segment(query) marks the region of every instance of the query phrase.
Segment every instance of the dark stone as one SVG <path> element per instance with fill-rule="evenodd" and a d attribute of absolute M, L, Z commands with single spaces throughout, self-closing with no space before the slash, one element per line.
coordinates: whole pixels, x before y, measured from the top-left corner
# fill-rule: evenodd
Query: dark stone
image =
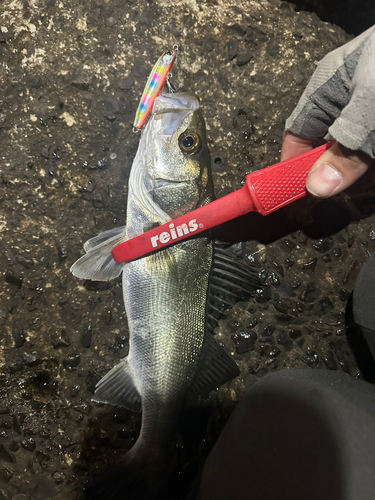
<path fill-rule="evenodd" d="M 332 302 L 329 298 L 330 297 L 323 297 L 318 303 L 316 307 L 316 314 L 320 316 L 325 314 L 329 312 L 333 309 L 334 306 Z"/>
<path fill-rule="evenodd" d="M 24 360 L 27 365 L 32 366 L 37 364 L 41 361 L 36 354 L 28 354 L 26 353 L 23 357 Z"/>
<path fill-rule="evenodd" d="M 324 253 L 331 249 L 334 243 L 333 239 L 332 239 L 328 237 L 324 237 L 326 238 L 322 238 L 312 245 L 314 249 L 321 253 Z"/>
<path fill-rule="evenodd" d="M 14 456 L 11 452 L 7 450 L 3 444 L 0 444 L 0 459 L 10 463 L 16 463 L 15 457 Z"/>
<path fill-rule="evenodd" d="M 283 278 L 284 276 L 284 270 L 282 266 L 276 262 L 275 261 L 273 262 L 272 263 L 279 275 Z"/>
<path fill-rule="evenodd" d="M 316 287 L 315 283 L 311 282 L 309 283 L 308 283 L 305 290 L 302 294 L 302 300 L 306 301 L 307 302 L 314 302 L 320 295 L 320 289 Z"/>
<path fill-rule="evenodd" d="M 273 39 L 267 44 L 266 51 L 269 55 L 273 57 L 277 55 L 278 55 L 279 51 L 280 48 L 278 43 Z"/>
<path fill-rule="evenodd" d="M 35 451 L 36 445 L 35 440 L 32 438 L 28 438 L 30 439 L 25 439 L 21 441 L 21 444 L 24 449 L 28 451 Z"/>
<path fill-rule="evenodd" d="M 129 76 L 123 79 L 118 82 L 118 87 L 122 90 L 130 90 L 132 86 L 133 86 L 135 81 L 133 77 L 130 74 Z"/>
<path fill-rule="evenodd" d="M 257 339 L 257 334 L 252 331 L 242 331 L 231 336 L 236 346 L 236 351 L 239 355 L 249 351 L 253 350 L 255 342 Z"/>
<path fill-rule="evenodd" d="M 349 347 L 347 344 L 340 340 L 334 340 L 330 342 L 333 348 L 340 365 L 344 371 L 349 372 L 350 367 L 353 363 L 353 357 Z"/>
<path fill-rule="evenodd" d="M 5 483 L 8 483 L 13 476 L 13 471 L 10 470 L 4 467 L 2 468 L 0 468 L 0 480 Z"/>
<path fill-rule="evenodd" d="M 117 25 L 118 21 L 116 18 L 111 16 L 112 17 L 107 18 L 105 22 L 105 25 L 108 27 L 113 27 Z"/>
<path fill-rule="evenodd" d="M 266 337 L 271 336 L 274 332 L 276 327 L 271 324 L 267 324 L 262 330 L 260 334 L 262 337 Z"/>
<path fill-rule="evenodd" d="M 318 357 L 317 353 L 313 351 L 314 352 L 309 353 L 302 357 L 301 358 L 302 361 L 307 365 L 312 368 L 316 367 L 318 363 Z"/>
<path fill-rule="evenodd" d="M 32 80 L 31 83 L 31 87 L 34 88 L 40 88 L 44 86 L 45 85 L 43 80 L 40 75 L 35 75 Z"/>
<path fill-rule="evenodd" d="M 63 360 L 63 364 L 65 368 L 69 371 L 75 370 L 78 366 L 80 363 L 81 359 L 79 354 L 74 354 L 76 355 L 71 355 L 67 358 Z"/>
<path fill-rule="evenodd" d="M 221 86 L 224 93 L 227 93 L 229 89 L 229 82 L 227 78 L 223 73 L 220 73 L 216 75 L 219 82 Z"/>
<path fill-rule="evenodd" d="M 76 397 L 78 394 L 81 388 L 82 387 L 78 384 L 74 384 L 71 390 L 70 395 L 72 397 Z"/>
<path fill-rule="evenodd" d="M 40 153 L 40 156 L 45 159 L 50 159 L 50 147 L 46 145 L 46 146 L 43 147 Z"/>
<path fill-rule="evenodd" d="M 296 247 L 296 244 L 292 241 L 288 239 L 285 239 L 284 238 L 283 243 L 287 249 L 291 251 L 292 250 Z"/>
<path fill-rule="evenodd" d="M 108 113 L 108 112 L 104 114 L 105 117 L 108 121 L 113 122 L 116 120 L 116 115 L 114 114 Z"/>
<path fill-rule="evenodd" d="M 118 101 L 112 98 L 108 98 L 104 100 L 104 102 L 106 109 L 109 114 L 116 114 L 120 111 L 120 107 Z"/>
<path fill-rule="evenodd" d="M 29 269 L 34 266 L 34 262 L 32 259 L 28 259 L 20 255 L 17 255 L 16 257 L 16 261 L 22 265 L 27 269 Z"/>
<path fill-rule="evenodd" d="M 7 309 L 3 308 L 0 308 L 0 325 L 3 325 L 5 322 L 8 315 L 8 313 Z"/>
<path fill-rule="evenodd" d="M 235 58 L 238 52 L 239 44 L 238 40 L 234 38 L 233 38 L 229 40 L 226 45 L 228 54 L 228 60 L 230 61 Z"/>
<path fill-rule="evenodd" d="M 333 353 L 331 351 L 327 353 L 329 354 L 322 355 L 321 358 L 325 365 L 329 370 L 337 370 L 337 364 L 334 357 Z"/>
<path fill-rule="evenodd" d="M 94 191 L 95 187 L 95 185 L 90 181 L 88 181 L 83 187 L 80 191 L 80 192 L 91 193 Z"/>
<path fill-rule="evenodd" d="M 22 347 L 25 341 L 26 340 L 24 336 L 23 327 L 18 324 L 19 323 L 14 323 L 12 327 L 12 334 L 16 348 L 18 348 Z"/>
<path fill-rule="evenodd" d="M 52 346 L 56 349 L 60 347 L 66 347 L 70 345 L 70 341 L 66 331 L 63 329 L 59 331 L 58 331 L 52 336 L 51 340 Z"/>
<path fill-rule="evenodd" d="M 288 269 L 294 265 L 295 263 L 296 262 L 291 259 L 287 258 L 286 257 L 284 261 L 285 263 L 285 264 Z"/>
<path fill-rule="evenodd" d="M 268 301 L 272 298 L 272 294 L 271 287 L 269 286 L 263 286 L 265 287 L 256 290 L 253 294 L 257 302 L 262 303 L 264 303 Z"/>
<path fill-rule="evenodd" d="M 95 392 L 95 388 L 101 377 L 100 378 L 97 374 L 90 370 L 87 374 L 85 381 L 86 386 L 88 391 L 93 394 Z"/>
<path fill-rule="evenodd" d="M 82 333 L 81 338 L 81 345 L 86 348 L 88 348 L 91 346 L 92 332 L 92 327 L 91 323 L 89 323 Z"/>
<path fill-rule="evenodd" d="M 10 500 L 10 496 L 8 494 L 4 489 L 0 488 L 0 500 Z"/>
<path fill-rule="evenodd" d="M 274 345 L 263 344 L 261 345 L 260 346 L 261 352 L 267 356 L 272 359 L 273 358 L 277 357 L 281 352 L 279 348 L 278 347 Z"/>
<path fill-rule="evenodd" d="M 351 292 L 348 291 L 344 289 L 340 289 L 339 296 L 339 297 L 341 301 L 345 301 L 349 299 Z M 0 318 L 1 316 L 1 311 L 0 313 Z M 0 323 L 1 325 L 1 320 Z"/>
<path fill-rule="evenodd" d="M 17 275 L 10 271 L 8 271 L 5 276 L 5 281 L 9 284 L 11 284 L 16 286 L 19 288 L 21 288 L 23 281 L 23 276 L 21 275 Z"/>
<path fill-rule="evenodd" d="M 50 460 L 50 456 L 43 452 L 39 450 L 38 449 L 35 453 L 34 457 L 38 463 L 44 463 L 49 461 Z"/>
<path fill-rule="evenodd" d="M 331 313 L 323 319 L 323 323 L 330 326 L 339 326 L 345 324 L 345 317 L 343 313 Z"/>
<path fill-rule="evenodd" d="M 265 42 L 268 38 L 267 34 L 260 28 L 257 26 L 250 26 L 250 24 L 247 28 L 246 33 L 243 39 L 247 42 L 252 42 L 253 44 L 257 44 L 257 42 Z"/>
<path fill-rule="evenodd" d="M 230 28 L 240 36 L 242 37 L 246 34 L 246 30 L 239 25 L 238 23 L 233 23 L 235 24 L 230 25 Z"/>
<path fill-rule="evenodd" d="M 110 284 L 107 282 L 94 281 L 90 280 L 86 280 L 84 284 L 84 287 L 89 291 L 102 291 L 106 290 L 110 288 Z"/>
<path fill-rule="evenodd" d="M 275 272 L 271 272 L 269 276 L 269 280 L 272 285 L 275 286 L 279 286 L 281 284 L 280 279 Z"/>
<path fill-rule="evenodd" d="M 313 258 L 313 259 L 309 261 L 304 264 L 303 263 L 302 269 L 303 271 L 307 271 L 314 272 L 318 260 L 317 258 Z"/>
<path fill-rule="evenodd" d="M 62 244 L 57 247 L 58 253 L 58 259 L 60 263 L 65 260 L 68 256 L 68 250 L 66 245 L 64 244 Z"/>
<path fill-rule="evenodd" d="M 281 329 L 278 335 L 277 340 L 279 344 L 283 345 L 286 350 L 289 351 L 293 346 L 293 341 L 285 330 Z"/>
<path fill-rule="evenodd" d="M 71 85 L 77 89 L 83 92 L 88 92 L 89 90 L 89 85 L 87 82 L 83 82 L 77 81 L 76 82 L 72 82 Z"/>
<path fill-rule="evenodd" d="M 299 85 L 305 80 L 305 76 L 299 71 L 295 71 L 293 75 L 293 79 L 296 84 Z"/>
<path fill-rule="evenodd" d="M 102 316 L 103 320 L 106 325 L 109 325 L 112 319 L 112 314 L 111 310 L 107 310 L 103 312 Z"/>
<path fill-rule="evenodd" d="M 253 57 L 253 53 L 249 51 L 241 51 L 237 56 L 236 63 L 238 67 L 248 64 Z"/>
<path fill-rule="evenodd" d="M 300 330 L 296 329 L 293 329 L 289 331 L 289 335 L 294 341 L 302 336 L 302 332 Z"/>

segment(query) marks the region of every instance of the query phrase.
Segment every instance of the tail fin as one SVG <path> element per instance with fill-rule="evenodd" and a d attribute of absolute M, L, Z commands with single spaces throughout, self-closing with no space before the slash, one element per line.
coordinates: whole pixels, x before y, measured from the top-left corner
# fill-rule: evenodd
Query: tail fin
<path fill-rule="evenodd" d="M 164 467 L 161 470 L 153 468 L 146 461 L 138 459 L 131 449 L 119 462 L 90 482 L 85 488 L 87 500 L 152 500 L 156 499 L 167 478 Z"/>

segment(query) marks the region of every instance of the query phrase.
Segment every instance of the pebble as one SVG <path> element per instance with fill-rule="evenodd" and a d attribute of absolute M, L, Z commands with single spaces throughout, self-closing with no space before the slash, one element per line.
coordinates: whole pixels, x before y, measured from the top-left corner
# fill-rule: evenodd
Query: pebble
<path fill-rule="evenodd" d="M 296 84 L 299 85 L 305 80 L 305 77 L 301 72 L 297 71 L 293 74 L 293 79 Z"/>
<path fill-rule="evenodd" d="M 3 325 L 5 322 L 8 315 L 8 313 L 7 309 L 3 308 L 0 308 L 0 325 Z"/>
<path fill-rule="evenodd" d="M 66 245 L 64 244 L 62 244 L 57 247 L 58 255 L 58 257 L 59 263 L 63 262 L 68 256 L 68 250 Z"/>
<path fill-rule="evenodd" d="M 110 17 L 106 19 L 105 23 L 107 27 L 112 27 L 116 26 L 118 22 L 116 18 L 114 17 Z"/>
<path fill-rule="evenodd" d="M 13 476 L 13 471 L 10 470 L 10 469 L 3 467 L 1 468 L 0 469 L 0 480 L 5 483 L 8 483 Z"/>
<path fill-rule="evenodd" d="M 79 354 L 74 354 L 76 355 L 71 355 L 67 357 L 67 358 L 63 360 L 63 364 L 64 366 L 68 371 L 72 371 L 76 369 L 80 363 L 81 359 Z"/>
<path fill-rule="evenodd" d="M 320 295 L 320 289 L 316 287 L 316 285 L 312 282 L 311 282 L 307 284 L 306 288 L 302 294 L 302 300 L 306 301 L 307 302 L 314 302 Z"/>
<path fill-rule="evenodd" d="M 60 347 L 66 347 L 70 345 L 70 340 L 66 331 L 67 330 L 61 329 L 63 330 L 58 331 L 52 336 L 51 340 L 52 346 L 56 349 Z"/>
<path fill-rule="evenodd" d="M 32 438 L 28 438 L 30 439 L 25 439 L 21 441 L 21 444 L 24 449 L 28 451 L 35 451 L 36 447 L 36 444 L 34 439 Z"/>
<path fill-rule="evenodd" d="M 231 24 L 229 27 L 234 31 L 240 36 L 242 37 L 246 34 L 246 30 L 239 25 L 238 23 L 233 23 L 235 24 Z"/>
<path fill-rule="evenodd" d="M 6 122 L 7 118 L 7 116 L 3 114 L 0 114 L 0 130 L 3 127 Z"/>
<path fill-rule="evenodd" d="M 23 330 L 23 327 L 16 323 L 14 323 L 12 327 L 12 334 L 16 348 L 18 348 L 22 347 L 26 339 L 25 338 Z"/>
<path fill-rule="evenodd" d="M 45 85 L 43 80 L 40 75 L 35 75 L 32 80 L 31 83 L 31 87 L 34 88 L 40 88 L 44 86 Z"/>
<path fill-rule="evenodd" d="M 16 257 L 16 261 L 22 265 L 27 269 L 29 269 L 34 266 L 34 262 L 32 259 L 28 259 L 21 255 L 17 255 Z"/>
<path fill-rule="evenodd" d="M 82 387 L 78 384 L 74 384 L 71 390 L 70 395 L 72 397 L 76 397 L 78 394 L 81 388 Z"/>
<path fill-rule="evenodd" d="M 36 364 L 41 361 L 36 354 L 28 354 L 26 353 L 23 357 L 23 359 L 26 365 L 31 366 L 32 366 Z"/>
<path fill-rule="evenodd" d="M 262 337 L 266 337 L 270 336 L 274 333 L 275 329 L 275 326 L 271 324 L 267 324 L 262 330 L 260 334 Z"/>
<path fill-rule="evenodd" d="M 112 98 L 108 98 L 104 100 L 104 102 L 107 112 L 111 114 L 117 114 L 120 110 L 120 106 L 117 100 Z"/>
<path fill-rule="evenodd" d="M 238 40 L 234 38 L 233 38 L 229 40 L 226 45 L 228 54 L 228 59 L 229 61 L 233 60 L 236 56 L 238 52 L 239 44 Z"/>
<path fill-rule="evenodd" d="M 238 53 L 236 61 L 237 66 L 241 67 L 249 63 L 253 57 L 253 53 L 249 51 L 240 51 L 242 52 Z"/>
<path fill-rule="evenodd" d="M 88 181 L 83 187 L 80 191 L 82 192 L 91 193 L 94 191 L 95 187 L 95 185 L 91 182 L 93 181 Z"/>
<path fill-rule="evenodd" d="M 291 338 L 285 330 L 281 329 L 278 335 L 277 340 L 279 344 L 283 345 L 286 350 L 289 351 L 293 346 L 293 342 Z"/>
<path fill-rule="evenodd" d="M 4 489 L 0 488 L 0 500 L 10 500 L 10 497 L 9 497 L 7 492 Z"/>
<path fill-rule="evenodd" d="M 296 340 L 302 336 L 302 332 L 299 330 L 297 329 L 293 329 L 289 331 L 289 336 L 294 340 Z"/>
<path fill-rule="evenodd" d="M 90 370 L 87 374 L 85 381 L 86 386 L 88 391 L 93 394 L 95 391 L 95 387 L 98 382 L 99 382 L 100 378 L 97 374 Z"/>
<path fill-rule="evenodd" d="M 236 351 L 238 354 L 242 354 L 246 352 L 250 351 L 254 349 L 254 345 L 257 339 L 257 334 L 253 331 L 242 331 L 231 336 L 236 346 Z"/>
<path fill-rule="evenodd" d="M 88 92 L 90 88 L 88 83 L 83 81 L 74 81 L 70 83 L 72 84 L 71 85 L 77 89 L 83 92 Z"/>
<path fill-rule="evenodd" d="M 280 50 L 279 44 L 273 38 L 268 44 L 266 48 L 266 51 L 269 55 L 274 57 L 275 56 L 279 53 L 279 48 Z"/>
<path fill-rule="evenodd" d="M 281 352 L 279 348 L 276 346 L 275 345 L 261 344 L 260 346 L 261 352 L 267 356 L 272 359 L 273 358 L 277 357 Z"/>
<path fill-rule="evenodd" d="M 3 444 L 0 444 L 0 459 L 10 463 L 15 463 L 16 461 L 14 456 L 11 452 L 7 450 Z"/>
<path fill-rule="evenodd" d="M 322 238 L 317 242 L 312 244 L 313 248 L 319 252 L 322 253 L 324 253 L 331 249 L 334 243 L 333 239 L 332 239 L 328 237 L 324 237 L 326 238 Z"/>
<path fill-rule="evenodd" d="M 5 281 L 9 284 L 11 284 L 16 286 L 19 288 L 21 288 L 23 283 L 23 276 L 18 274 L 14 274 L 13 272 L 9 271 L 8 271 L 5 276 Z"/>
<path fill-rule="evenodd" d="M 315 310 L 317 315 L 321 316 L 329 312 L 333 309 L 334 306 L 332 302 L 329 298 L 329 297 L 326 296 L 321 299 L 320 300 L 317 305 Z"/>
<path fill-rule="evenodd" d="M 271 272 L 269 276 L 269 280 L 272 285 L 275 286 L 279 286 L 281 284 L 280 279 L 275 272 Z"/>
<path fill-rule="evenodd" d="M 81 338 L 81 345 L 86 348 L 88 348 L 91 346 L 92 334 L 92 327 L 91 323 L 89 323 L 82 333 Z"/>
<path fill-rule="evenodd" d="M 118 81 L 118 87 L 122 90 L 130 90 L 132 86 L 133 86 L 135 81 L 133 77 L 130 75 L 125 78 Z"/>
<path fill-rule="evenodd" d="M 314 272 L 315 268 L 317 264 L 318 260 L 317 258 L 313 258 L 313 259 L 303 264 L 302 269 L 303 271 L 307 271 Z"/>
<path fill-rule="evenodd" d="M 313 351 L 314 352 L 309 353 L 304 356 L 301 357 L 301 360 L 310 367 L 313 368 L 317 366 L 318 362 L 318 357 L 317 353 Z"/>

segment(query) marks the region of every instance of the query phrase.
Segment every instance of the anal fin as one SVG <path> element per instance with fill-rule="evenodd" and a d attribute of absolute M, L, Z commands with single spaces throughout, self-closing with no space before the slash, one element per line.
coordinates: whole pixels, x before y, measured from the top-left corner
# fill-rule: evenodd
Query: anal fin
<path fill-rule="evenodd" d="M 225 351 L 222 347 L 218 345 L 211 334 L 206 333 L 203 343 L 200 359 L 198 363 L 197 372 L 190 387 L 189 392 L 192 396 L 204 395 L 231 379 L 239 375 L 240 371 L 236 363 Z"/>
<path fill-rule="evenodd" d="M 131 375 L 129 372 L 128 360 L 125 358 L 105 375 L 98 383 L 92 400 L 96 402 L 109 404 L 122 407 L 137 412 L 141 412 L 141 398 L 138 391 L 135 386 Z"/>

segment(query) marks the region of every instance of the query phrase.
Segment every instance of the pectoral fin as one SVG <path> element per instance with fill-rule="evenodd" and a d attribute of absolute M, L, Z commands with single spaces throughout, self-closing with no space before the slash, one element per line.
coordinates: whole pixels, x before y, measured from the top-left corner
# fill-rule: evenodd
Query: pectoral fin
<path fill-rule="evenodd" d="M 125 226 L 106 231 L 91 239 L 84 244 L 84 248 L 87 253 L 74 263 L 70 270 L 74 276 L 83 279 L 87 279 L 97 281 L 108 281 L 117 277 L 121 274 L 123 267 L 123 263 L 117 263 L 113 258 L 111 254 L 112 249 L 119 244 L 125 241 L 126 235 Z"/>
<path fill-rule="evenodd" d="M 193 396 L 203 395 L 207 394 L 212 390 L 218 387 L 229 380 L 239 375 L 239 368 L 233 359 L 226 353 L 222 347 L 218 345 L 211 334 L 206 334 L 204 338 L 201 355 L 198 365 L 197 372 L 193 380 L 189 393 Z"/>
<path fill-rule="evenodd" d="M 105 403 L 126 408 L 127 409 L 137 412 L 141 412 L 141 398 L 134 384 L 131 374 L 130 375 L 127 359 L 125 358 L 104 376 L 98 383 L 92 400 L 96 402 Z"/>

